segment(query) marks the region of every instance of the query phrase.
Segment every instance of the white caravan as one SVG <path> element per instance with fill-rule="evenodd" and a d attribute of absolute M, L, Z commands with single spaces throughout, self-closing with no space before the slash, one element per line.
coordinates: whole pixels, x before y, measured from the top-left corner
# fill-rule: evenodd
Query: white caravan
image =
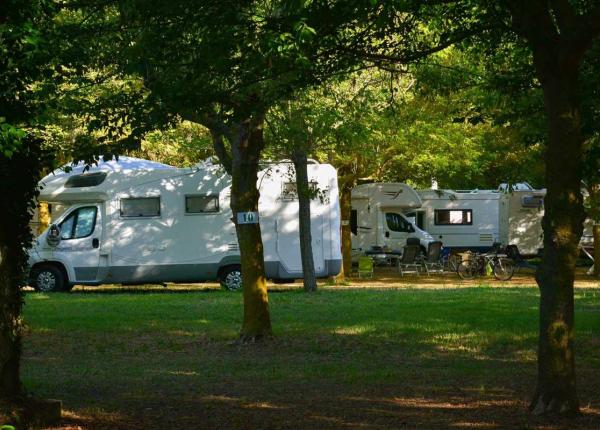
<path fill-rule="evenodd" d="M 487 250 L 495 243 L 500 243 L 504 246 L 515 245 L 522 255 L 538 255 L 543 245 L 543 232 L 541 222 L 544 214 L 543 203 L 546 192 L 545 189 L 536 190 L 523 182 L 509 192 L 502 186 L 497 190 L 478 190 L 459 192 L 448 190 L 421 190 L 417 191 L 422 201 L 422 208 L 406 215 L 415 217 L 418 226 L 428 231 L 434 238 L 443 241 L 445 248 L 480 250 Z M 586 222 L 586 230 L 582 239 L 582 245 L 589 241 L 591 233 Z"/>
<path fill-rule="evenodd" d="M 413 221 L 404 215 L 403 212 L 421 207 L 421 200 L 418 194 L 409 186 L 403 183 L 369 183 L 356 186 L 351 192 L 351 212 L 352 250 L 354 259 L 377 248 L 396 252 L 402 249 L 409 238 L 417 238 L 424 250 L 434 240 L 430 234 L 415 225 Z"/>
<path fill-rule="evenodd" d="M 38 290 L 67 290 L 74 284 L 196 282 L 219 279 L 226 288 L 235 289 L 241 286 L 240 255 L 230 205 L 230 178 L 220 166 L 205 162 L 190 168 L 177 168 L 144 160 L 120 156 L 119 161 L 100 163 L 85 173 L 81 165 L 70 172 L 57 171 L 41 180 L 39 200 L 61 207 L 61 215 L 53 214 L 53 224 L 37 238 L 30 252 L 31 281 Z M 294 175 L 289 162 L 270 165 L 259 173 L 257 185 L 260 189 L 259 217 L 263 240 L 266 277 L 276 280 L 302 278 L 302 271 L 299 244 L 298 202 L 295 192 Z M 308 176 L 325 197 L 311 201 L 311 232 L 316 276 L 323 277 L 338 275 L 341 266 L 339 206 L 336 170 L 330 164 L 308 164 Z"/>

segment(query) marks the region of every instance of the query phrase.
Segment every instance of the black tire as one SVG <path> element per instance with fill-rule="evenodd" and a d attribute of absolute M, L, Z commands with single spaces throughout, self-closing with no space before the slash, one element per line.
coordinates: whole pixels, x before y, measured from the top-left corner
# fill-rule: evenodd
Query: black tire
<path fill-rule="evenodd" d="M 515 266 L 514 262 L 510 259 L 502 258 L 498 258 L 495 262 L 493 266 L 493 273 L 495 278 L 502 281 L 506 281 L 511 279 L 515 271 Z"/>
<path fill-rule="evenodd" d="M 67 290 L 68 282 L 63 273 L 60 269 L 52 265 L 41 265 L 33 268 L 31 275 L 31 284 L 34 289 L 41 292 L 54 292 Z"/>
<path fill-rule="evenodd" d="M 222 270 L 219 276 L 219 279 L 221 287 L 229 291 L 237 291 L 241 290 L 243 285 L 242 282 L 241 266 L 235 265 L 233 266 L 228 266 L 223 269 Z"/>
<path fill-rule="evenodd" d="M 477 264 L 475 260 L 463 260 L 458 266 L 457 270 L 458 276 L 462 279 L 468 280 L 473 279 L 477 276 L 478 269 Z"/>

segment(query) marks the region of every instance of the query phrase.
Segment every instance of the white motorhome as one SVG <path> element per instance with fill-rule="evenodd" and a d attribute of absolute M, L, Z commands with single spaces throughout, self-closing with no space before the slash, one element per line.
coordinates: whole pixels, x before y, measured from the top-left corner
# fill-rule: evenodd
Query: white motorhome
<path fill-rule="evenodd" d="M 544 205 L 545 189 L 534 189 L 526 183 L 520 183 L 510 189 L 503 184 L 496 190 L 475 190 L 459 192 L 450 190 L 421 190 L 417 191 L 422 201 L 422 208 L 406 214 L 416 219 L 416 224 L 430 233 L 434 238 L 443 241 L 445 248 L 478 250 L 483 251 L 491 248 L 494 243 L 499 243 L 505 246 L 514 244 L 522 255 L 538 255 L 543 245 L 542 219 L 544 214 Z M 591 236 L 588 223 L 581 244 L 587 243 Z"/>
<path fill-rule="evenodd" d="M 489 249 L 494 243 L 501 242 L 502 235 L 507 232 L 501 231 L 501 217 L 505 216 L 504 207 L 508 208 L 506 201 L 508 195 L 497 191 L 485 190 L 478 190 L 463 192 L 458 192 L 450 190 L 417 190 L 422 202 L 422 207 L 414 211 L 408 211 L 407 215 L 415 219 L 416 224 L 427 231 L 435 238 L 443 242 L 446 249 L 457 248 L 461 249 L 484 250 Z"/>
<path fill-rule="evenodd" d="M 59 169 L 41 180 L 39 200 L 48 202 L 62 212 L 57 216 L 53 210 L 53 224 L 37 238 L 30 252 L 31 281 L 38 290 L 68 290 L 73 284 L 195 282 L 218 279 L 226 288 L 233 289 L 241 287 L 240 254 L 230 206 L 230 178 L 220 166 L 205 162 L 190 168 L 178 168 L 134 158 L 120 157 L 118 161 L 104 162 L 84 172 L 83 166 L 76 167 L 68 173 Z M 263 238 L 266 276 L 272 280 L 302 278 L 299 240 L 298 202 L 295 193 L 294 175 L 289 162 L 270 165 L 259 173 L 257 184 L 260 190 L 259 219 Z M 338 275 L 341 266 L 339 206 L 336 170 L 330 164 L 308 164 L 309 178 L 326 198 L 311 201 L 311 230 L 316 276 L 323 277 Z"/>
<path fill-rule="evenodd" d="M 409 186 L 403 183 L 369 183 L 356 186 L 351 192 L 351 213 L 352 249 L 354 258 L 366 253 L 375 248 L 386 249 L 396 252 L 404 246 L 409 238 L 417 238 L 424 250 L 433 239 L 427 232 L 416 226 L 412 220 L 405 216 L 403 212 L 421 207 L 421 200 L 418 194 Z"/>

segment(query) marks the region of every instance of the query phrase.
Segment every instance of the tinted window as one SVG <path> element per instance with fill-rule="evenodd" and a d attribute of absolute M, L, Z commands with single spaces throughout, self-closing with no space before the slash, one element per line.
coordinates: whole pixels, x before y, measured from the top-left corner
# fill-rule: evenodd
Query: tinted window
<path fill-rule="evenodd" d="M 529 208 L 542 208 L 543 206 L 543 200 L 544 200 L 543 196 L 538 196 L 532 195 L 530 196 L 523 196 L 522 199 L 522 207 Z"/>
<path fill-rule="evenodd" d="M 65 188 L 88 187 L 95 186 L 101 184 L 105 179 L 108 173 L 104 172 L 98 172 L 94 173 L 91 173 L 76 175 L 69 177 L 65 183 Z"/>
<path fill-rule="evenodd" d="M 186 196 L 185 199 L 186 209 L 186 213 L 213 213 L 219 211 L 219 203 L 218 196 Z"/>
<path fill-rule="evenodd" d="M 434 221 L 436 225 L 472 225 L 472 209 L 458 210 L 451 210 L 441 209 L 434 211 Z"/>
<path fill-rule="evenodd" d="M 60 224 L 61 234 L 61 239 L 65 240 L 89 237 L 93 232 L 95 227 L 97 211 L 97 207 L 82 207 L 73 212 Z"/>
<path fill-rule="evenodd" d="M 413 232 L 414 230 L 411 224 L 407 221 L 400 215 L 396 213 L 385 213 L 386 220 L 389 230 L 399 232 Z"/>
<path fill-rule="evenodd" d="M 148 198 L 125 198 L 120 200 L 120 215 L 123 217 L 153 217 L 160 216 L 160 197 L 152 197 Z"/>

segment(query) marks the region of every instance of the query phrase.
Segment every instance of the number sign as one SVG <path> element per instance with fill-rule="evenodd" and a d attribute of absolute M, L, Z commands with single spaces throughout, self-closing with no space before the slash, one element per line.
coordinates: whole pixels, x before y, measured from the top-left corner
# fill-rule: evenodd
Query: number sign
<path fill-rule="evenodd" d="M 257 224 L 259 223 L 259 219 L 258 212 L 240 212 L 238 213 L 237 214 L 237 224 Z"/>

